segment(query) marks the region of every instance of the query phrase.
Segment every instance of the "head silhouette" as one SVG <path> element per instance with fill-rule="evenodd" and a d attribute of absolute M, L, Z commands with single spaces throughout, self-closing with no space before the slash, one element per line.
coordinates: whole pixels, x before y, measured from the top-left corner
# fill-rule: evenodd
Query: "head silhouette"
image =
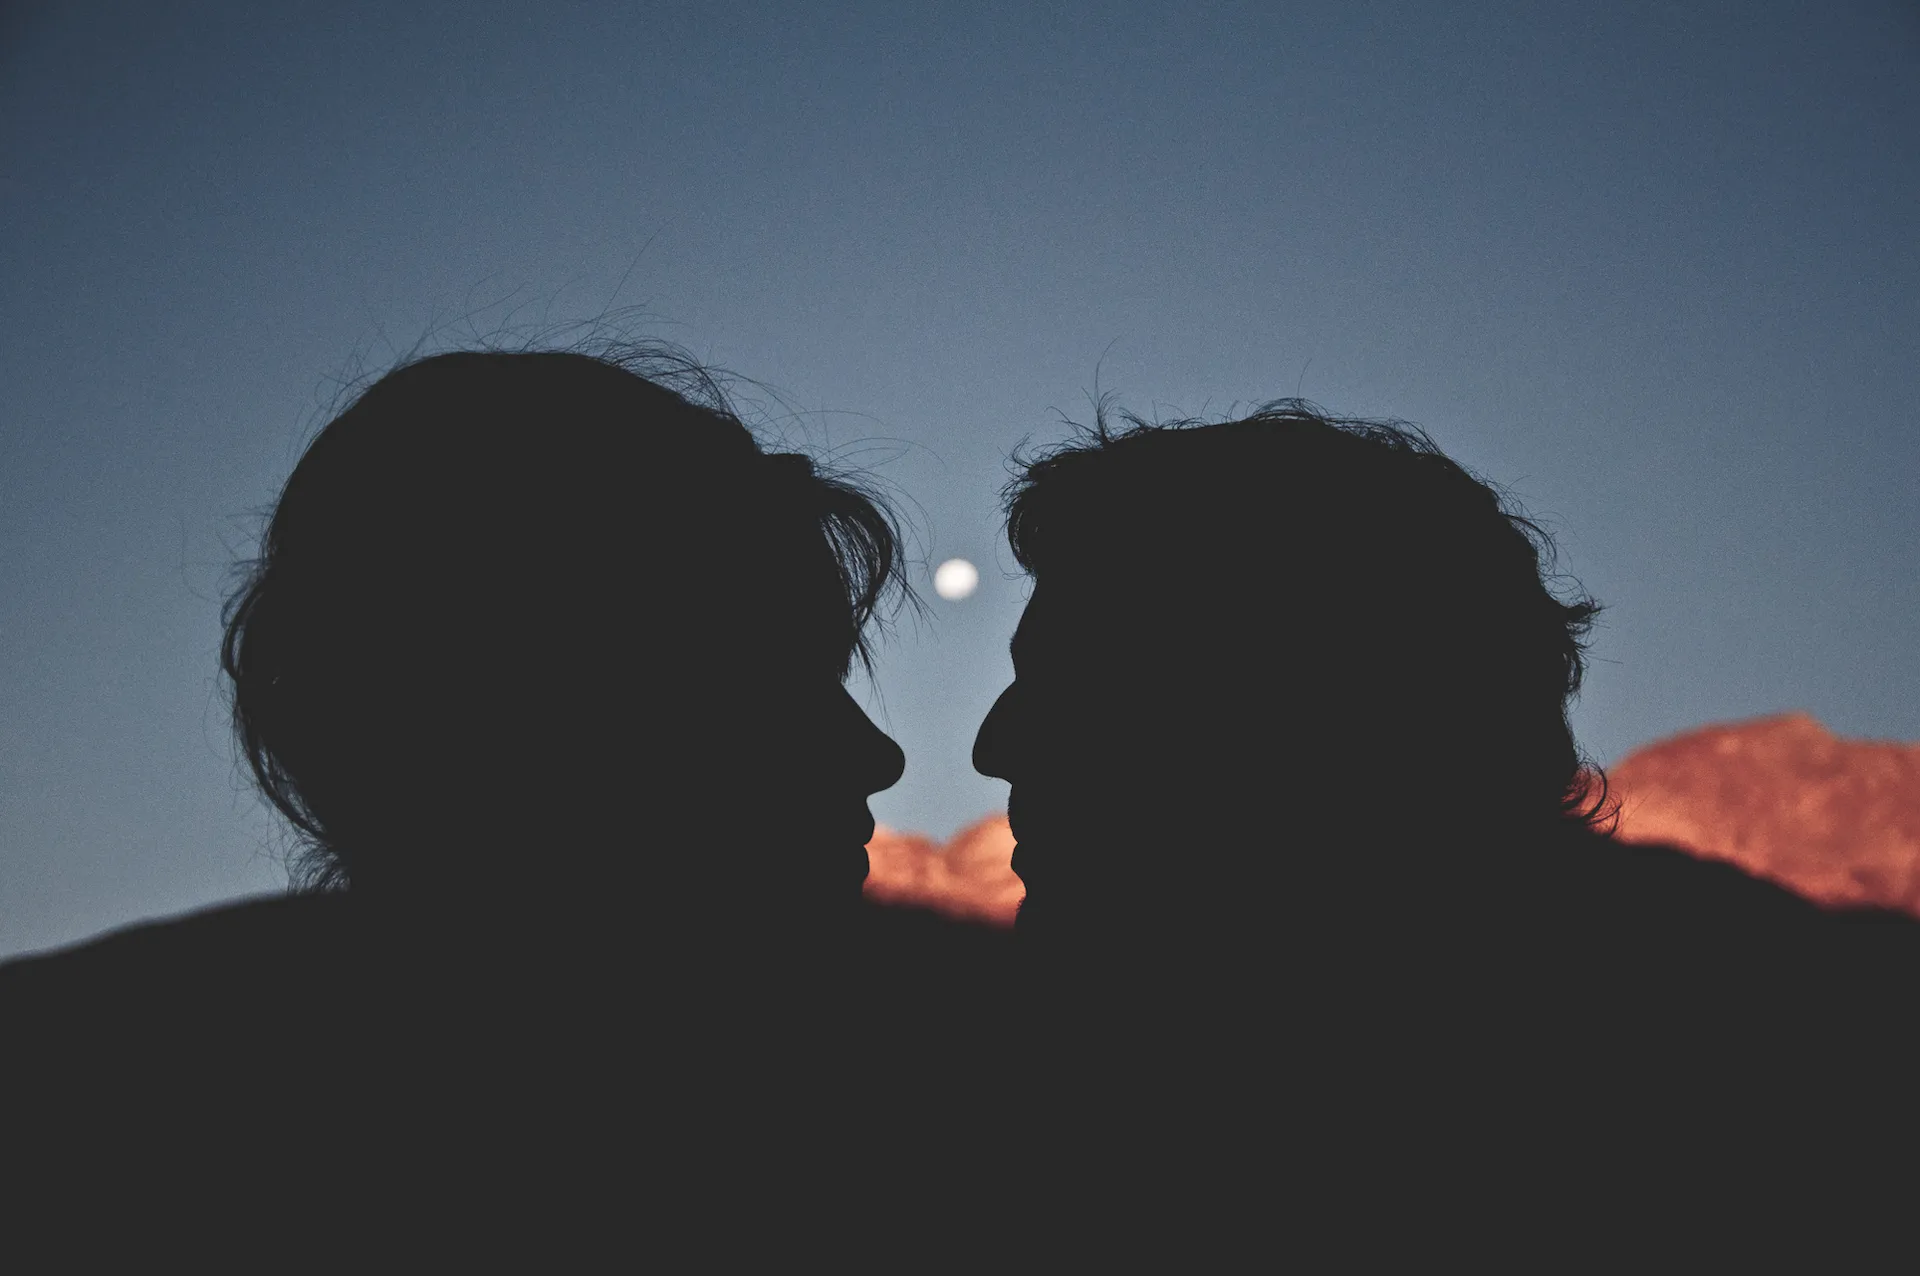
<path fill-rule="evenodd" d="M 1484 841 L 1591 818 L 1565 708 L 1582 675 L 1582 639 L 1596 605 L 1558 599 L 1548 586 L 1550 544 L 1540 530 L 1410 426 L 1334 419 L 1299 401 L 1279 401 L 1240 421 L 1098 426 L 1084 438 L 1026 464 L 1007 491 L 1011 550 L 1034 583 L 1012 646 L 1016 676 L 983 723 L 974 748 L 977 769 L 1010 781 L 1016 869 L 1028 887 L 1019 925 L 1028 936 L 1233 932 L 1238 909 L 1316 908 L 1327 894 L 1370 878 L 1409 881 L 1408 863 L 1439 856 L 1435 843 L 1460 830 Z"/>
<path fill-rule="evenodd" d="M 229 602 L 223 656 L 237 733 L 260 787 L 303 839 L 295 872 L 304 885 L 389 901 L 477 900 L 563 914 L 618 902 L 642 929 L 716 908 L 807 918 L 858 903 L 871 827 L 865 799 L 898 779 L 903 758 L 842 687 L 876 609 L 898 581 L 899 544 L 889 516 L 854 483 L 823 473 L 804 456 L 763 451 L 708 377 L 689 362 L 654 350 L 616 358 L 570 353 L 450 353 L 408 362 L 372 384 L 316 436 L 285 485 L 243 586 Z"/>

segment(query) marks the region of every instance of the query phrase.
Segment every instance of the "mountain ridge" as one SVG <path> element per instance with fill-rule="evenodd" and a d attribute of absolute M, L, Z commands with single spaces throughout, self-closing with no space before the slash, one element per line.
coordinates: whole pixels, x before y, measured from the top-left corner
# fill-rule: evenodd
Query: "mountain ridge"
<path fill-rule="evenodd" d="M 1622 843 L 1673 845 L 1701 859 L 1726 861 L 1828 908 L 1884 907 L 1920 916 L 1920 743 L 1838 737 L 1803 709 L 1700 726 L 1638 746 L 1607 771 L 1609 791 L 1620 812 L 1615 835 Z M 932 910 L 950 918 L 996 927 L 1011 926 L 1024 891 L 1009 863 L 1014 844 L 1004 813 L 986 814 L 942 845 L 926 835 L 882 827 L 870 843 L 866 897 L 880 905 Z"/>

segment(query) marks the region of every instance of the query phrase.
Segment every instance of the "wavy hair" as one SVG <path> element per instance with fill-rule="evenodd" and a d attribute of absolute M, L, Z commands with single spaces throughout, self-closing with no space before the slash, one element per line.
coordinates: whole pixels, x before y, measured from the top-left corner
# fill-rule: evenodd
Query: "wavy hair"
<path fill-rule="evenodd" d="M 790 634 L 779 583 L 830 558 L 840 600 L 829 617 L 807 596 L 839 675 L 872 660 L 871 636 L 892 598 L 911 600 L 899 523 L 886 499 L 857 478 L 801 454 L 765 450 L 732 407 L 716 375 L 671 346 L 628 344 L 592 352 L 455 351 L 403 362 L 361 390 L 314 436 L 268 514 L 256 557 L 242 564 L 224 608 L 220 658 L 237 742 L 259 790 L 292 827 L 299 845 L 288 861 L 296 890 L 342 889 L 353 881 L 365 846 L 390 833 L 375 826 L 431 795 L 407 791 L 398 771 L 443 766 L 434 752 L 471 748 L 445 712 L 468 684 L 510 667 L 525 697 L 540 699 L 555 669 L 594 666 L 578 649 L 601 642 L 611 663 L 623 654 L 595 632 L 612 626 L 629 571 L 646 571 L 660 617 L 645 632 L 669 664 L 696 660 L 719 632 L 750 632 L 772 612 Z M 780 566 L 805 527 L 818 534 L 806 564 Z M 404 757 L 385 737 L 424 734 Z M 739 578 L 759 569 L 764 583 L 749 589 Z"/>
<path fill-rule="evenodd" d="M 1301 399 L 1282 399 L 1239 419 L 1151 421 L 1097 404 L 1094 422 L 1061 446 L 1018 459 L 1003 494 L 1008 541 L 1017 563 L 1037 579 L 1068 561 L 1081 569 L 1101 558 L 1166 557 L 1159 565 L 1172 579 L 1197 573 L 1212 589 L 1207 605 L 1232 608 L 1235 595 L 1254 596 L 1233 624 L 1256 631 L 1267 625 L 1259 585 L 1264 564 L 1307 560 L 1342 604 L 1325 623 L 1369 658 L 1352 666 L 1399 704 L 1417 700 L 1429 717 L 1453 715 L 1498 762 L 1488 767 L 1513 803 L 1575 825 L 1604 830 L 1615 816 L 1603 771 L 1578 749 L 1567 715 L 1585 674 L 1585 652 L 1601 605 L 1556 571 L 1553 538 L 1509 497 L 1444 454 L 1425 432 L 1403 421 L 1338 418 Z"/>

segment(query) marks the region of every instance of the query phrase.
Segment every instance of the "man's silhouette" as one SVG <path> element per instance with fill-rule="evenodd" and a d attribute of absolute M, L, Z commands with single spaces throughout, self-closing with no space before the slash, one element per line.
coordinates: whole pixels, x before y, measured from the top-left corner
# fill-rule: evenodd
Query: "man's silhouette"
<path fill-rule="evenodd" d="M 849 938 L 860 930 L 871 795 L 897 780 L 904 760 L 842 686 L 880 605 L 899 585 L 900 543 L 886 510 L 856 484 L 796 455 L 764 450 L 697 367 L 644 350 L 617 358 L 565 353 L 452 353 L 404 364 L 365 390 L 315 437 L 278 497 L 257 558 L 230 604 L 222 656 L 238 739 L 262 791 L 299 834 L 295 894 L 146 926 L 0 970 L 12 1062 L 60 1086 L 55 1119 L 176 1109 L 185 1083 L 207 1116 L 246 1107 L 261 1086 L 364 1113 L 444 1110 L 475 1139 L 538 1110 L 550 1134 L 569 1103 L 589 1104 L 602 1131 L 627 1101 L 647 1108 L 651 1140 L 749 1104 L 766 1082 L 729 1091 L 724 1079 L 778 1054 L 787 1085 L 830 1050 L 866 989 Z"/>
<path fill-rule="evenodd" d="M 1024 467 L 1008 491 L 1009 543 L 1034 586 L 1011 647 L 1016 675 L 978 732 L 975 766 L 1009 782 L 1016 869 L 1028 891 L 1018 922 L 1033 1009 L 1029 1037 L 1065 1049 L 1028 1074 L 1031 1111 L 1065 1110 L 1095 1091 L 1139 1117 L 1228 1096 L 1243 1123 L 1256 1105 L 1279 1104 L 1296 1138 L 1316 1120 L 1357 1149 L 1366 1122 L 1495 1101 L 1511 1114 L 1571 1075 L 1635 1075 L 1649 1052 L 1714 1046 L 1754 1032 L 1805 1039 L 1810 1008 L 1910 969 L 1911 925 L 1888 915 L 1836 920 L 1777 887 L 1667 849 L 1619 846 L 1606 836 L 1605 784 L 1584 764 L 1566 719 L 1597 604 L 1555 588 L 1549 538 L 1411 426 L 1333 419 L 1295 400 L 1229 423 L 1107 426 Z"/>

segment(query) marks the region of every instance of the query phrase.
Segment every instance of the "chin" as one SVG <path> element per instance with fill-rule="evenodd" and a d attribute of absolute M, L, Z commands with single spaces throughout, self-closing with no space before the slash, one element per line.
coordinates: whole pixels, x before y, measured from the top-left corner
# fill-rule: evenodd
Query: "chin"
<path fill-rule="evenodd" d="M 1015 932 L 1024 937 L 1044 936 L 1049 933 L 1053 916 L 1051 908 L 1043 901 L 1037 905 L 1030 891 L 1019 903 L 1015 917 Z"/>

